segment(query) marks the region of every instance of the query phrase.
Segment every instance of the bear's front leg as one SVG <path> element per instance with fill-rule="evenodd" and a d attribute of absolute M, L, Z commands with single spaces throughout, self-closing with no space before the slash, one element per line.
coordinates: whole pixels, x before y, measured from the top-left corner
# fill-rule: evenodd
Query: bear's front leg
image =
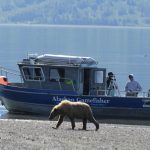
<path fill-rule="evenodd" d="M 94 123 L 94 124 L 96 127 L 96 132 L 99 128 L 99 124 L 91 114 L 91 117 L 89 117 L 89 121 L 93 123 Z"/>
<path fill-rule="evenodd" d="M 83 130 L 86 130 L 87 119 L 85 117 L 83 120 Z"/>
<path fill-rule="evenodd" d="M 72 130 L 74 130 L 75 126 L 75 122 L 74 118 L 70 118 L 72 127 Z"/>
<path fill-rule="evenodd" d="M 56 124 L 56 128 L 52 127 L 55 129 L 56 129 L 62 124 L 64 116 L 62 115 L 60 115 L 58 121 L 57 126 Z"/>

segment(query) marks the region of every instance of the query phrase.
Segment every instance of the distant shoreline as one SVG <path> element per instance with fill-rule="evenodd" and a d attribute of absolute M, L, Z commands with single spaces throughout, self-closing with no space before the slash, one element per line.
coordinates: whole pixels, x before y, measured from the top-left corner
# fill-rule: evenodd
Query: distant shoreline
<path fill-rule="evenodd" d="M 122 29 L 150 29 L 150 26 L 117 26 L 109 25 L 111 26 L 107 25 L 106 26 L 104 25 L 76 25 L 68 24 L 70 25 L 66 24 L 36 24 L 30 23 L 32 24 L 28 23 L 30 24 L 26 23 L 15 23 L 17 24 L 13 23 L 0 23 L 1 28 L 3 26 L 8 26 L 6 27 L 11 26 L 16 26 L 31 27 L 57 27 L 55 28 L 59 27 L 59 28 L 61 27 L 66 28 L 70 27 L 68 28 L 104 28 L 109 29 L 107 28 Z"/>

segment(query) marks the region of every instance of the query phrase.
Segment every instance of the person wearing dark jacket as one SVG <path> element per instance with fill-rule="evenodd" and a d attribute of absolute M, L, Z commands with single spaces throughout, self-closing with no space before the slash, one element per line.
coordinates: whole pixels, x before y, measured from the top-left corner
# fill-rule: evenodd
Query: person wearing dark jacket
<path fill-rule="evenodd" d="M 108 75 L 107 80 L 106 78 L 107 88 L 107 95 L 110 96 L 114 96 L 115 94 L 115 90 L 118 88 L 115 82 L 116 80 L 114 75 L 113 72 L 109 72 Z"/>

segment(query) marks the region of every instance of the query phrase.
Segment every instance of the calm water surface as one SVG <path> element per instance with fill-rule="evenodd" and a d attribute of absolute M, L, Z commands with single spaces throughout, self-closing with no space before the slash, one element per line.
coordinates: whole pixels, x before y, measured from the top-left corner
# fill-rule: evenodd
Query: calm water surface
<path fill-rule="evenodd" d="M 0 105 L 0 119 L 22 119 L 29 120 L 27 119 L 38 120 L 48 120 L 48 116 L 33 115 L 25 114 L 22 113 L 21 115 L 21 113 L 17 114 L 18 113 L 14 114 L 10 113 L 6 110 L 4 106 Z"/>
<path fill-rule="evenodd" d="M 41 54 L 45 53 L 70 55 L 89 56 L 94 58 L 99 62 L 99 66 L 107 68 L 107 71 L 111 71 L 115 73 L 117 81 L 120 91 L 123 91 L 126 83 L 128 79 L 128 74 L 133 73 L 142 86 L 144 91 L 150 90 L 150 74 L 149 70 L 150 66 L 150 28 L 110 27 L 84 26 L 59 26 L 33 25 L 0 25 L 0 66 L 13 69 L 18 70 L 16 63 L 26 57 L 28 53 L 36 53 Z M 2 106 L 0 109 L 0 115 L 6 111 Z M 9 78 L 10 81 L 18 80 L 15 76 Z"/>

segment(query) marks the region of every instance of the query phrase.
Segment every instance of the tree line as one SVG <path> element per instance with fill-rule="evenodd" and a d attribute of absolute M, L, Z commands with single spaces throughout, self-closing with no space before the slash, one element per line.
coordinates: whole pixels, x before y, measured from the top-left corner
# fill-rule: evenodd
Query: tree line
<path fill-rule="evenodd" d="M 31 0 L 33 1 L 27 0 L 6 0 L 4 1 L 0 1 L 0 23 L 20 23 L 53 24 L 60 24 L 83 25 L 101 25 L 122 26 L 150 26 L 150 0 Z"/>

